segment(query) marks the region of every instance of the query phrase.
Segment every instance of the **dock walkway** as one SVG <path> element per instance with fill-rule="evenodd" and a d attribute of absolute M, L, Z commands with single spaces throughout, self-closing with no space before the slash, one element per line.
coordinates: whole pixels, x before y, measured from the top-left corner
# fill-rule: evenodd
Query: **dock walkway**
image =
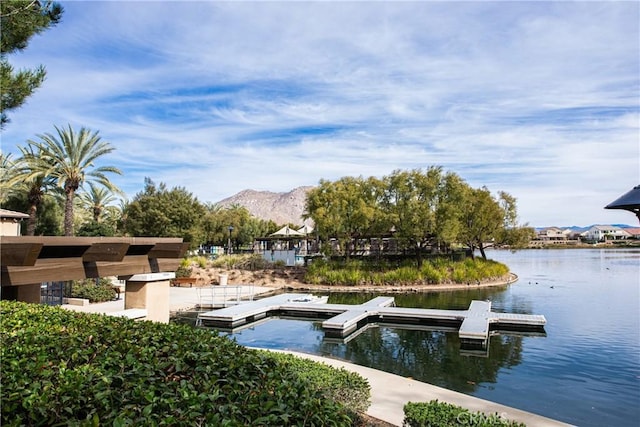
<path fill-rule="evenodd" d="M 403 325 L 421 325 L 457 327 L 459 336 L 463 343 L 478 343 L 485 345 L 492 329 L 496 327 L 507 330 L 542 330 L 547 321 L 543 315 L 536 315 L 501 313 L 491 311 L 491 301 L 472 301 L 468 310 L 450 310 L 392 307 L 395 300 L 391 297 L 379 297 L 359 305 L 317 303 L 320 301 L 307 294 L 292 294 L 286 293 L 232 307 L 201 313 L 198 318 L 202 325 L 224 328 L 235 328 L 262 319 L 271 315 L 280 315 L 329 318 L 321 323 L 328 337 L 346 337 L 365 324 L 371 322 L 382 322 Z"/>

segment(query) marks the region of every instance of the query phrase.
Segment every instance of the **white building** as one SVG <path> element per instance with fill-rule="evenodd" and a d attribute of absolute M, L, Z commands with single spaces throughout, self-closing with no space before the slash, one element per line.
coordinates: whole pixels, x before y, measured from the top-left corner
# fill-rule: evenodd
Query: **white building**
<path fill-rule="evenodd" d="M 19 212 L 4 209 L 0 209 L 0 235 L 5 236 L 20 236 L 20 224 L 22 220 L 28 219 L 30 215 Z"/>
<path fill-rule="evenodd" d="M 623 229 L 619 227 L 610 225 L 595 225 L 588 230 L 582 233 L 581 235 L 585 240 L 590 241 L 601 242 L 607 240 L 621 240 L 631 238 L 631 234 L 627 232 Z"/>

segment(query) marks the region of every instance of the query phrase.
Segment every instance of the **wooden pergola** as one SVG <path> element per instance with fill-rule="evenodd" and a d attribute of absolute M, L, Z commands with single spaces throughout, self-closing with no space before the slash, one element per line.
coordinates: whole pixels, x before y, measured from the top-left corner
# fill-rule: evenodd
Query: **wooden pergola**
<path fill-rule="evenodd" d="M 1 287 L 6 287 L 53 281 L 78 280 L 111 276 L 117 276 L 124 279 L 128 276 L 145 273 L 175 272 L 188 248 L 189 244 L 183 242 L 182 238 L 112 237 L 103 237 L 3 236 L 0 243 Z"/>
<path fill-rule="evenodd" d="M 189 246 L 182 238 L 127 237 L 104 237 L 2 236 L 0 243 L 1 289 L 0 298 L 39 303 L 40 299 L 40 288 L 42 283 L 114 276 L 126 281 L 125 290 L 125 309 L 140 308 L 148 311 L 147 319 L 167 322 L 169 315 L 169 281 L 173 276 Z"/>

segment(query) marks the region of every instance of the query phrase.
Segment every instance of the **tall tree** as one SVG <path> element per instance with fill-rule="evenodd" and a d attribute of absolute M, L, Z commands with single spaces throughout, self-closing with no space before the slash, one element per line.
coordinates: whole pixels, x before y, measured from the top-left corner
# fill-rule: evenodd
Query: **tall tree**
<path fill-rule="evenodd" d="M 93 132 L 86 128 L 82 127 L 79 132 L 75 132 L 70 124 L 67 128 L 56 128 L 57 136 L 50 133 L 39 135 L 40 142 L 29 141 L 29 143 L 37 147 L 43 157 L 55 166 L 50 175 L 56 180 L 59 187 L 63 188 L 65 195 L 65 203 L 64 232 L 66 236 L 73 236 L 74 202 L 77 189 L 86 182 L 94 181 L 112 191 L 120 191 L 115 185 L 111 183 L 105 174 L 110 173 L 121 174 L 120 170 L 112 166 L 96 166 L 95 162 L 102 157 L 112 152 L 114 148 L 109 143 L 102 140 L 97 131 Z"/>
<path fill-rule="evenodd" d="M 53 169 L 53 165 L 48 158 L 44 157 L 32 144 L 25 147 L 19 147 L 23 156 L 19 159 L 18 174 L 20 180 L 18 187 L 27 194 L 27 198 L 29 205 L 28 213 L 29 217 L 27 224 L 26 236 L 34 236 L 36 227 L 38 210 L 43 202 L 45 194 L 48 190 L 55 188 L 55 180 L 50 174 Z"/>
<path fill-rule="evenodd" d="M 4 127 L 9 120 L 6 112 L 21 106 L 26 100 L 42 83 L 46 76 L 46 69 L 41 65 L 34 70 L 24 69 L 16 72 L 7 59 L 7 55 L 25 49 L 31 37 L 44 31 L 60 22 L 63 10 L 59 4 L 50 1 L 24 0 L 4 0 L 0 4 L 0 129 Z"/>
<path fill-rule="evenodd" d="M 505 220 L 507 213 L 497 200 L 493 197 L 487 187 L 476 189 L 472 189 L 468 192 L 462 208 L 464 209 L 461 222 L 462 228 L 461 236 L 463 241 L 470 249 L 472 253 L 475 249 L 479 250 L 484 260 L 486 257 L 485 248 L 494 244 L 505 227 Z"/>
<path fill-rule="evenodd" d="M 6 154 L 0 152 L 0 205 L 4 206 L 5 203 L 16 189 L 16 185 L 20 180 L 18 165 L 14 159 L 12 153 Z"/>
<path fill-rule="evenodd" d="M 111 203 L 116 201 L 117 199 L 114 193 L 107 188 L 101 187 L 89 182 L 88 185 L 90 190 L 81 193 L 79 197 L 84 207 L 91 212 L 93 221 L 98 223 L 102 218 L 103 213 L 108 208 Z"/>
<path fill-rule="evenodd" d="M 197 248 L 199 244 L 203 243 L 201 224 L 202 219 L 206 213 L 206 208 L 192 194 L 182 187 L 176 187 L 169 190 L 163 182 L 157 185 L 149 178 L 145 178 L 145 187 L 143 191 L 135 195 L 132 201 L 128 203 L 122 215 L 127 218 L 124 224 L 124 232 L 132 236 L 180 237 L 191 243 L 192 248 Z"/>
<path fill-rule="evenodd" d="M 333 182 L 321 180 L 319 186 L 309 191 L 306 201 L 304 219 L 313 219 L 319 236 L 325 241 L 332 237 L 338 238 L 343 253 L 348 261 L 355 248 L 356 242 L 359 238 L 372 235 L 380 232 L 382 215 L 380 210 L 381 194 L 381 182 L 375 178 L 365 179 L 361 177 L 345 177 Z"/>
<path fill-rule="evenodd" d="M 396 238 L 404 241 L 415 251 L 418 265 L 422 265 L 423 252 L 426 247 L 434 243 L 436 234 L 436 213 L 438 206 L 438 197 L 442 179 L 442 168 L 433 166 L 425 170 L 395 171 L 385 179 L 386 185 L 385 209 L 389 214 L 396 232 Z"/>
<path fill-rule="evenodd" d="M 446 252 L 450 251 L 452 244 L 457 243 L 461 230 L 461 218 L 465 210 L 464 201 L 471 188 L 460 176 L 453 172 L 447 172 L 441 181 L 437 196 L 438 200 L 435 215 L 435 239 L 440 252 Z"/>

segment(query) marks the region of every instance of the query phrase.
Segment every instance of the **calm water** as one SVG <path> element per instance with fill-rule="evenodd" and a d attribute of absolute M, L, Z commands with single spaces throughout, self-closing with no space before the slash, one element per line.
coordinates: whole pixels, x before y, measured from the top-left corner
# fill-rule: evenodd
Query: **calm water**
<path fill-rule="evenodd" d="M 581 426 L 638 426 L 640 419 L 640 250 L 560 249 L 556 250 L 529 250 L 512 253 L 505 251 L 490 251 L 488 256 L 507 264 L 520 278 L 516 284 L 504 289 L 484 290 L 395 296 L 398 306 L 463 309 L 474 299 L 492 299 L 494 311 L 543 314 L 547 317 L 546 337 L 502 335 L 492 337 L 487 357 L 468 356 L 460 349 L 456 332 L 412 331 L 386 327 L 372 328 L 345 344 L 325 339 L 319 323 L 310 321 L 275 319 L 232 335 L 240 344 L 251 346 L 295 350 L 339 358 L 452 389 Z M 370 295 L 332 295 L 330 302 L 362 303 L 374 296 Z"/>

